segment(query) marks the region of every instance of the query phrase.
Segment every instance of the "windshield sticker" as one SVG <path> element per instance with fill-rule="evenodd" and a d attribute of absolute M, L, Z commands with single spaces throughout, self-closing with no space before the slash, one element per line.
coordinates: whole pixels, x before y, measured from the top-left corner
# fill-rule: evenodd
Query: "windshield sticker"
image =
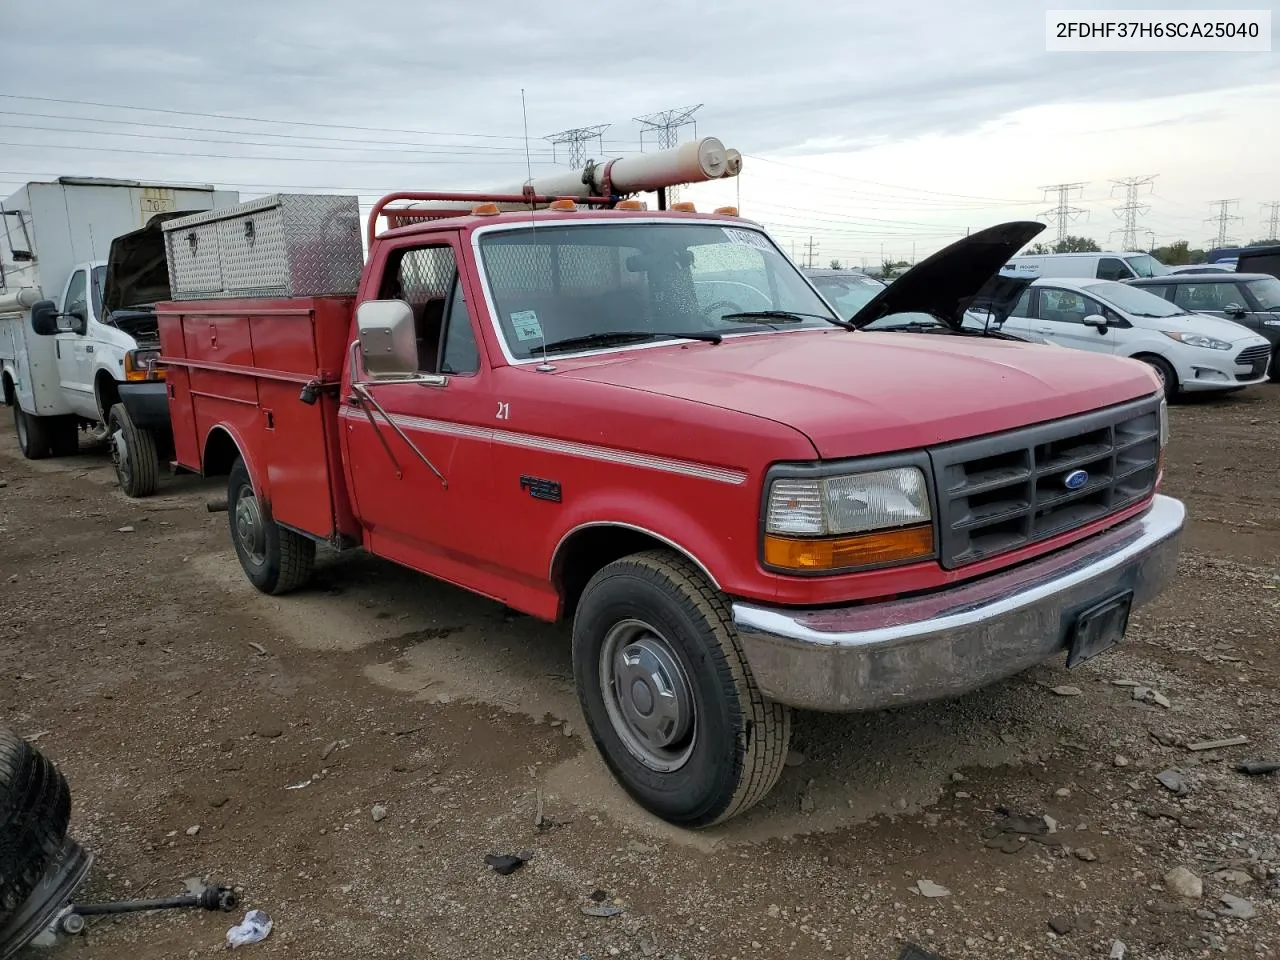
<path fill-rule="evenodd" d="M 770 244 L 763 235 L 755 231 L 733 228 L 723 227 L 722 230 L 730 242 L 734 244 L 752 247 L 761 250 L 772 250 Z"/>
<path fill-rule="evenodd" d="M 514 312 L 508 315 L 517 339 L 521 341 L 527 341 L 543 338 L 543 332 L 535 311 L 528 310 Z"/>

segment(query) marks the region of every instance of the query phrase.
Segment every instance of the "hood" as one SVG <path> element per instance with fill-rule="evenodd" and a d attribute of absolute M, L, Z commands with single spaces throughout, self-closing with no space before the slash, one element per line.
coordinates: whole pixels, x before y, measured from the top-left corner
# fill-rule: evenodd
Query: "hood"
<path fill-rule="evenodd" d="M 997 284 L 986 293 L 988 282 L 995 279 L 1016 280 L 1011 277 L 998 277 L 1000 269 L 1024 246 L 1045 229 L 1045 225 L 1037 222 L 1015 221 L 994 226 L 969 235 L 926 258 L 890 284 L 853 316 L 850 321 L 859 328 L 890 314 L 910 312 L 926 312 L 958 330 L 965 311 L 978 296 L 1008 296 L 1009 291 Z M 1008 309 L 1017 301 L 1015 296 Z"/>
<path fill-rule="evenodd" d="M 106 315 L 131 307 L 148 306 L 171 297 L 162 222 L 198 211 L 176 211 L 154 215 L 143 228 L 117 237 L 111 242 L 103 293 L 103 304 Z"/>
<path fill-rule="evenodd" d="M 1239 254 L 1236 260 L 1236 273 L 1258 273 L 1270 275 L 1280 278 L 1280 244 L 1243 251 Z"/>
<path fill-rule="evenodd" d="M 1145 364 L 1128 359 L 980 337 L 917 337 L 894 333 L 850 332 L 832 328 L 726 338 L 721 344 L 671 345 L 557 362 L 557 375 L 693 401 L 786 424 L 805 434 L 823 458 L 847 457 L 895 451 L 962 439 L 1079 413 L 1155 393 L 1157 381 Z"/>

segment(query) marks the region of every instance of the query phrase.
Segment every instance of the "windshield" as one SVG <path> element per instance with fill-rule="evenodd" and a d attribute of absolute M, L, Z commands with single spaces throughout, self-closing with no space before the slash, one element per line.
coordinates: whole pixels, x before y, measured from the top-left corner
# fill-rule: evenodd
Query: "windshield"
<path fill-rule="evenodd" d="M 836 321 L 829 308 L 763 232 L 748 228 L 706 224 L 628 220 L 610 223 L 595 221 L 515 228 L 480 235 L 480 257 L 503 337 L 514 359 L 540 357 L 544 346 L 553 354 L 615 345 L 603 342 L 609 333 L 633 335 L 626 342 L 636 343 L 693 333 L 705 335 L 828 327 Z"/>
<path fill-rule="evenodd" d="M 1280 310 L 1280 279 L 1274 278 L 1268 278 L 1247 281 L 1245 285 L 1259 303 L 1259 310 Z"/>
<path fill-rule="evenodd" d="M 1167 275 L 1171 272 L 1168 267 L 1149 255 L 1145 254 L 1140 254 L 1124 258 L 1138 277 L 1147 277 Z"/>
<path fill-rule="evenodd" d="M 811 276 L 810 280 L 818 289 L 836 308 L 842 318 L 847 319 L 852 317 L 886 286 L 882 283 L 868 276 L 856 274 L 841 276 Z"/>
<path fill-rule="evenodd" d="M 1140 288 L 1113 281 L 1102 281 L 1097 283 L 1080 285 L 1090 294 L 1131 315 L 1143 317 L 1166 317 L 1191 315 L 1187 311 L 1154 294 Z"/>
<path fill-rule="evenodd" d="M 103 320 L 103 292 L 105 284 L 107 269 L 105 264 L 92 268 L 91 279 L 93 310 L 94 315 L 98 320 Z"/>

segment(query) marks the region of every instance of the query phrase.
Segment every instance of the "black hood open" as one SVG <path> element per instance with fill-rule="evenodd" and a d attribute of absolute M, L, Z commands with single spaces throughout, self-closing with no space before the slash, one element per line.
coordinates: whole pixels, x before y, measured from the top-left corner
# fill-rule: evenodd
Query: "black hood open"
<path fill-rule="evenodd" d="M 960 330 L 966 310 L 977 309 L 991 313 L 993 322 L 999 324 L 1008 316 L 1030 279 L 1001 276 L 999 271 L 1018 251 L 1045 229 L 1045 223 L 1015 221 L 997 225 L 971 234 L 933 254 L 913 267 L 879 293 L 851 318 L 851 323 L 859 329 L 885 316 L 901 313 L 927 313 L 953 329 Z"/>
<path fill-rule="evenodd" d="M 117 237 L 111 243 L 103 292 L 103 306 L 107 316 L 124 309 L 147 306 L 169 299 L 171 295 L 167 266 L 164 236 L 161 225 L 165 221 L 199 211 L 175 211 L 154 215 L 143 228 Z"/>

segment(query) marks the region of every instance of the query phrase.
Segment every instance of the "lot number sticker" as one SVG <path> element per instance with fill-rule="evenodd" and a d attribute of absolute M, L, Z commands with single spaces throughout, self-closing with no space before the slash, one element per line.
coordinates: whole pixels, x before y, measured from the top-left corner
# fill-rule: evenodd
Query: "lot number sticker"
<path fill-rule="evenodd" d="M 730 242 L 737 245 L 752 247 L 759 250 L 767 251 L 772 249 L 769 243 L 764 236 L 756 231 L 724 227 L 722 230 Z"/>
<path fill-rule="evenodd" d="M 510 318 L 517 340 L 526 341 L 543 338 L 543 333 L 535 311 L 530 310 L 510 313 Z"/>

